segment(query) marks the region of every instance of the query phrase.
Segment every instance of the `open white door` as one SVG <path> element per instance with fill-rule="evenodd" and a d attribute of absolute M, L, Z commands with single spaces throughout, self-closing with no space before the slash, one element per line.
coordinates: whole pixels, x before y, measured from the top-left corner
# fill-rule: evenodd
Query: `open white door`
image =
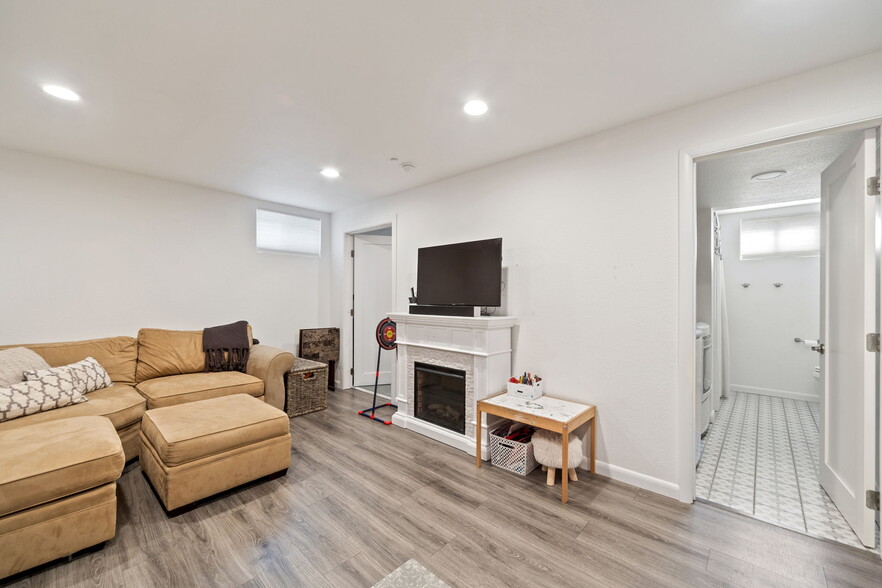
<path fill-rule="evenodd" d="M 876 171 L 876 129 L 870 129 L 823 172 L 821 190 L 821 329 L 822 353 L 820 365 L 823 387 L 821 404 L 820 483 L 863 543 L 868 546 L 874 546 L 875 511 L 866 508 L 866 490 L 876 488 L 875 448 L 876 406 L 875 375 L 877 355 L 867 351 L 865 334 L 875 332 L 876 318 L 875 198 L 867 196 L 866 180 Z"/>
<path fill-rule="evenodd" d="M 375 379 L 378 346 L 375 330 L 378 324 L 393 309 L 392 296 L 392 273 L 391 237 L 380 235 L 354 235 L 354 296 L 353 343 L 354 386 L 372 389 Z M 379 384 L 391 384 L 391 363 L 394 352 L 382 351 L 380 367 Z"/>

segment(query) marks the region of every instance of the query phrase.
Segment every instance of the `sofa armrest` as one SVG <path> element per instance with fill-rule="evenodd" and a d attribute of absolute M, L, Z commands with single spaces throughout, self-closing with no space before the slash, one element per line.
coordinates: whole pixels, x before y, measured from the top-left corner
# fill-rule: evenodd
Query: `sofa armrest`
<path fill-rule="evenodd" d="M 286 393 L 284 376 L 293 366 L 295 359 L 294 354 L 268 345 L 257 344 L 251 347 L 245 373 L 259 378 L 264 381 L 264 401 L 278 409 L 284 409 Z"/>

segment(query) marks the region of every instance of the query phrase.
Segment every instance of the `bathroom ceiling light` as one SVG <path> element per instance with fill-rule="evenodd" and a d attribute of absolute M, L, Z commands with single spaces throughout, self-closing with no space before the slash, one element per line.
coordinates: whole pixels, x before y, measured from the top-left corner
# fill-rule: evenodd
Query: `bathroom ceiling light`
<path fill-rule="evenodd" d="M 41 89 L 46 93 L 57 98 L 68 101 L 80 101 L 81 97 L 74 91 L 62 86 L 51 84 L 42 84 Z"/>
<path fill-rule="evenodd" d="M 786 174 L 787 172 L 783 170 L 773 170 L 759 173 L 752 176 L 751 180 L 761 181 L 765 181 L 775 179 L 780 177 Z"/>
<path fill-rule="evenodd" d="M 488 107 L 487 103 L 481 100 L 472 100 L 464 104 L 463 109 L 465 113 L 474 116 L 479 116 L 484 114 L 488 111 Z"/>
<path fill-rule="evenodd" d="M 327 178 L 337 178 L 340 176 L 340 172 L 334 168 L 328 167 L 321 170 L 320 174 Z"/>

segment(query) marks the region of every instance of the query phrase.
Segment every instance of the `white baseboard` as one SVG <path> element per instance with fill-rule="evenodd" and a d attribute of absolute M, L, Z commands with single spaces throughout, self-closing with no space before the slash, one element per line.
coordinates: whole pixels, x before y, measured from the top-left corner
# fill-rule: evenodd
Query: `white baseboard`
<path fill-rule="evenodd" d="M 679 485 L 675 483 L 666 481 L 630 470 L 622 467 L 596 460 L 597 474 L 659 494 L 675 499 L 679 499 Z M 588 459 L 584 457 L 580 468 L 588 470 Z"/>
<path fill-rule="evenodd" d="M 656 478 L 598 460 L 596 462 L 597 474 L 665 496 L 675 499 L 679 499 L 679 485 Z M 398 412 L 391 419 L 393 424 L 403 428 L 409 429 L 436 440 L 447 444 L 471 455 L 475 453 L 475 443 L 473 439 L 406 415 Z M 488 461 L 490 457 L 488 446 L 482 444 L 482 460 Z M 588 458 L 584 457 L 580 465 L 581 469 L 588 470 Z"/>
<path fill-rule="evenodd" d="M 749 393 L 777 397 L 813 402 L 818 402 L 821 400 L 817 395 L 798 392 L 749 386 L 734 384 L 730 384 L 730 390 L 735 391 L 741 391 Z"/>

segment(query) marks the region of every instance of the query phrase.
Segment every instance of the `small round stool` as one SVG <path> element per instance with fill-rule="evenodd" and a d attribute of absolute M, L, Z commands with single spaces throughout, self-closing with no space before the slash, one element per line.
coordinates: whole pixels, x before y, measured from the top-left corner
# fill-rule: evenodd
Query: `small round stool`
<path fill-rule="evenodd" d="M 543 466 L 543 471 L 547 471 L 547 485 L 555 485 L 556 469 L 564 469 L 562 462 L 561 434 L 538 428 L 532 436 L 533 451 L 536 462 Z M 568 449 L 568 463 L 566 467 L 571 481 L 577 481 L 575 467 L 580 465 L 583 457 L 582 442 L 576 435 L 570 434 L 568 438 L 569 442 Z M 562 471 L 562 476 L 567 474 Z"/>

